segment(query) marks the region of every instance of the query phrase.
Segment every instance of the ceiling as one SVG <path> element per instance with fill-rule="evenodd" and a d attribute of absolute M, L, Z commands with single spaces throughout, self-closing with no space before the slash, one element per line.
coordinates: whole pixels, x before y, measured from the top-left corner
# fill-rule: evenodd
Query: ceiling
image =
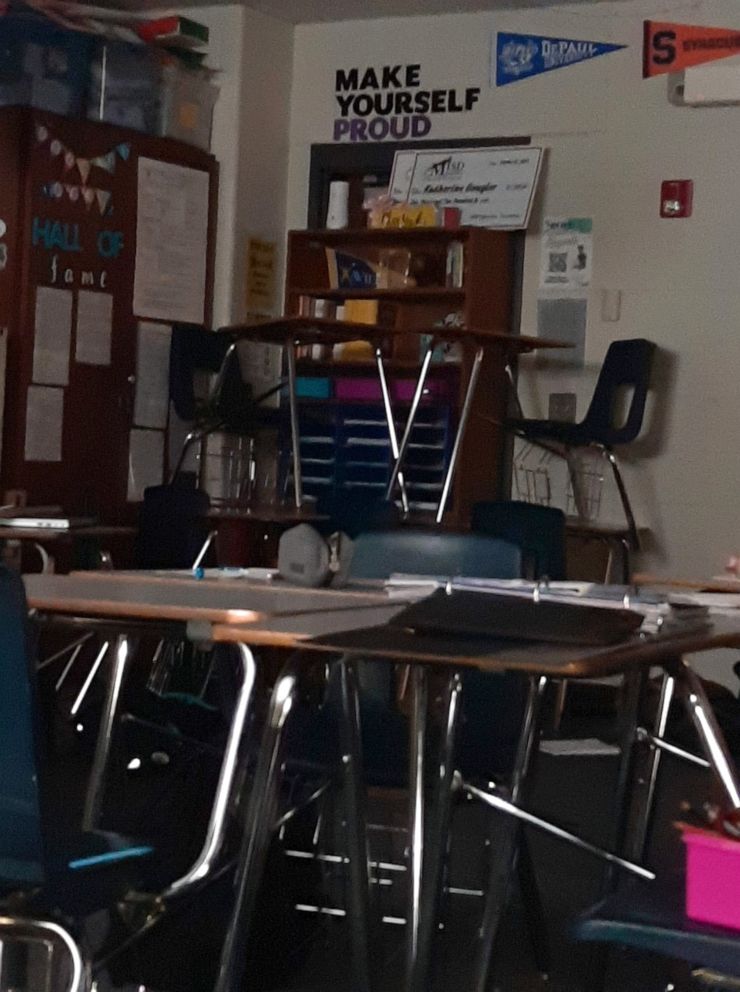
<path fill-rule="evenodd" d="M 502 9 L 550 7 L 554 5 L 555 0 L 248 0 L 246 6 L 285 21 L 295 23 L 304 23 L 449 13 L 464 13 Z M 123 0 L 123 2 L 111 2 L 107 5 L 122 9 L 142 11 L 163 9 L 163 0 Z M 203 5 L 203 0 L 178 0 L 177 8 Z M 231 3 L 235 0 L 205 0 L 210 4 Z M 587 3 L 591 0 L 575 0 L 581 3 Z"/>

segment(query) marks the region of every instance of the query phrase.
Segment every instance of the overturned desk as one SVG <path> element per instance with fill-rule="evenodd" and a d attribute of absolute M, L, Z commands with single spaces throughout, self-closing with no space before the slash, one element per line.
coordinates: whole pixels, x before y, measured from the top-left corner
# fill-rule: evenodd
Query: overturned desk
<path fill-rule="evenodd" d="M 569 347 L 561 342 L 485 329 L 413 325 L 400 328 L 300 316 L 287 316 L 261 322 L 222 328 L 235 338 L 285 346 L 288 378 L 294 501 L 298 508 L 304 503 L 296 381 L 296 347 L 309 344 L 333 344 L 362 339 L 371 345 L 374 357 L 373 365 L 379 381 L 393 465 L 385 496 L 390 500 L 398 489 L 404 512 L 408 513 L 409 505 L 404 469 L 412 433 L 425 390 L 435 349 L 440 342 L 458 342 L 462 347 L 460 401 L 456 427 L 447 460 L 441 494 L 435 510 L 435 521 L 441 523 L 449 504 L 454 480 L 462 461 L 469 465 L 464 493 L 458 486 L 455 513 L 459 523 L 465 523 L 475 500 L 495 497 L 496 490 L 496 428 L 491 428 L 491 419 L 502 422 L 508 385 L 506 369 L 517 355 L 535 350 Z M 384 355 L 384 343 L 402 335 L 415 337 L 423 345 L 419 364 L 406 363 L 407 370 L 414 369 L 415 385 L 400 439 L 388 381 L 388 362 Z M 352 367 L 353 363 L 335 363 L 337 368 Z M 479 383 L 485 369 L 486 390 Z"/>

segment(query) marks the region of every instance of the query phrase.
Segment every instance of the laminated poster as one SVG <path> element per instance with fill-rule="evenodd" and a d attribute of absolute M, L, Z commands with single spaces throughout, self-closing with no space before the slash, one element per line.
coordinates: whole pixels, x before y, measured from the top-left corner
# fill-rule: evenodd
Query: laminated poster
<path fill-rule="evenodd" d="M 200 324 L 204 323 L 208 236 L 209 174 L 204 171 L 141 157 L 138 161 L 138 182 L 136 248 L 133 311 L 138 317 L 173 322 Z"/>

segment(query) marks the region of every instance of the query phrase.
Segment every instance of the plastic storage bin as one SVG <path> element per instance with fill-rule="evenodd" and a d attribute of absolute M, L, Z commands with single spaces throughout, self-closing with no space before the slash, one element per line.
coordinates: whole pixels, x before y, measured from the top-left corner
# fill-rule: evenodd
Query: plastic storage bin
<path fill-rule="evenodd" d="M 162 77 L 159 128 L 159 135 L 176 139 L 206 151 L 210 151 L 213 114 L 219 91 L 218 87 L 212 84 L 206 73 L 185 69 L 176 62 L 164 66 Z"/>
<path fill-rule="evenodd" d="M 740 931 L 740 842 L 709 831 L 697 829 L 684 829 L 683 838 L 686 849 L 686 915 L 696 921 L 733 929 Z"/>
<path fill-rule="evenodd" d="M 96 45 L 91 67 L 87 103 L 87 115 L 90 120 L 102 121 L 155 135 L 159 133 L 161 116 L 163 55 L 155 46 L 134 45 L 113 41 L 98 41 Z"/>
<path fill-rule="evenodd" d="M 0 106 L 16 105 L 33 107 L 70 117 L 79 117 L 83 114 L 89 62 L 92 54 L 94 41 L 89 35 L 62 29 L 31 17 L 15 17 L 11 15 L 0 19 Z"/>

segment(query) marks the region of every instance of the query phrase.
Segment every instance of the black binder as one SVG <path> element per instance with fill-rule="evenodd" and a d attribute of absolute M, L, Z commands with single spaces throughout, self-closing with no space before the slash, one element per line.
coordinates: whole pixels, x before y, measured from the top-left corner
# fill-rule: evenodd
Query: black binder
<path fill-rule="evenodd" d="M 643 621 L 642 614 L 631 610 L 562 603 L 525 597 L 461 590 L 438 589 L 428 597 L 407 607 L 393 618 L 390 626 L 411 630 L 420 634 L 441 634 L 465 637 L 482 637 L 583 645 L 609 645 L 625 640 L 639 628 Z"/>

